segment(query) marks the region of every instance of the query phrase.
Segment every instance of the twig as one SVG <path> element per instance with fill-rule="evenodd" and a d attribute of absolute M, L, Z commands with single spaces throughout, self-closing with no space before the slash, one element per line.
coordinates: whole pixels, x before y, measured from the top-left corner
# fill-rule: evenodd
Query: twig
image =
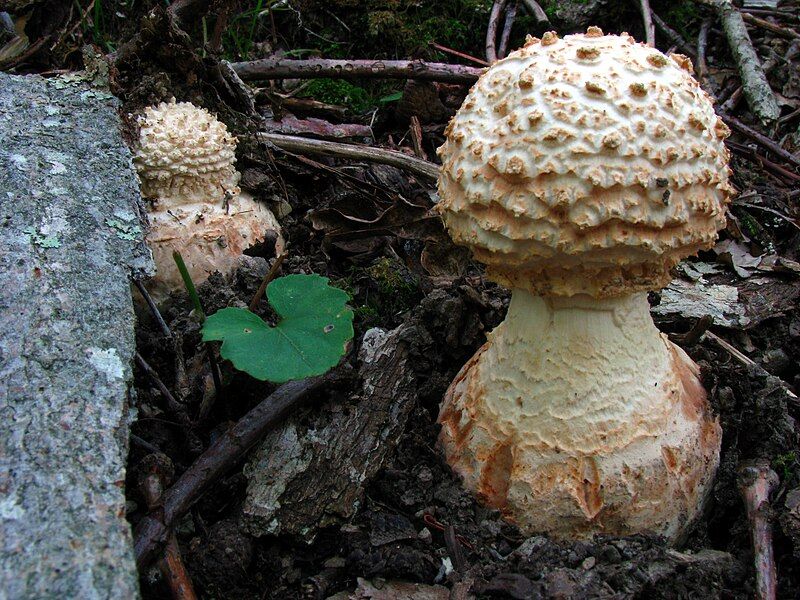
<path fill-rule="evenodd" d="M 400 152 L 365 146 L 302 138 L 269 133 L 257 133 L 256 136 L 258 140 L 272 144 L 286 151 L 303 153 L 320 154 L 335 157 L 369 161 L 389 165 L 412 172 L 416 175 L 431 179 L 437 179 L 439 172 L 438 165 Z"/>
<path fill-rule="evenodd" d="M 705 315 L 696 321 L 689 331 L 683 334 L 672 333 L 668 335 L 669 339 L 675 344 L 684 347 L 690 347 L 698 343 L 704 334 L 713 323 L 713 318 L 709 315 Z"/>
<path fill-rule="evenodd" d="M 416 115 L 412 115 L 410 119 L 410 136 L 412 141 L 412 145 L 415 153 L 420 159 L 426 160 L 426 156 L 422 146 L 422 128 L 419 119 Z"/>
<path fill-rule="evenodd" d="M 482 59 L 478 58 L 466 53 L 456 50 L 447 47 L 432 41 L 428 45 L 442 52 L 456 56 L 460 58 L 474 62 L 483 66 L 489 66 L 488 62 Z"/>
<path fill-rule="evenodd" d="M 677 46 L 683 53 L 692 58 L 696 58 L 696 52 L 692 46 L 676 31 L 673 29 L 655 13 L 651 11 L 653 22 L 654 20 L 655 25 L 670 42 Z"/>
<path fill-rule="evenodd" d="M 739 144 L 730 140 L 726 140 L 725 144 L 732 152 L 750 161 L 758 164 L 767 170 L 771 175 L 785 178 L 792 182 L 800 182 L 800 176 L 767 159 L 763 156 L 757 153 L 754 149 L 742 144 Z"/>
<path fill-rule="evenodd" d="M 150 513 L 142 519 L 136 528 L 134 546 L 137 565 L 141 568 L 147 565 L 159 547 L 165 543 L 172 527 L 201 496 L 208 486 L 243 457 L 245 453 L 290 412 L 316 396 L 318 392 L 348 376 L 347 369 L 338 368 L 324 375 L 284 384 L 238 421 L 234 427 L 219 437 L 165 493 L 163 497 L 163 508 Z"/>
<path fill-rule="evenodd" d="M 491 64 L 498 60 L 498 56 L 496 48 L 497 33 L 500 17 L 507 3 L 507 0 L 495 0 L 490 13 L 485 42 L 485 51 L 487 61 Z"/>
<path fill-rule="evenodd" d="M 653 21 L 653 17 L 650 5 L 649 0 L 639 0 L 640 9 L 642 14 L 643 22 L 646 38 L 647 45 L 655 48 L 655 27 Z"/>
<path fill-rule="evenodd" d="M 722 119 L 733 129 L 751 139 L 760 146 L 796 167 L 800 167 L 800 158 L 782 148 L 780 145 L 763 135 L 749 127 L 734 117 L 727 115 L 722 115 Z"/>
<path fill-rule="evenodd" d="M 167 402 L 169 410 L 177 416 L 180 422 L 185 415 L 180 404 L 175 398 L 152 367 L 148 364 L 140 354 L 136 351 L 135 356 L 136 363 L 140 366 L 156 385 L 160 392 Z M 185 417 L 188 421 L 188 416 Z"/>
<path fill-rule="evenodd" d="M 774 94 L 770 87 L 758 56 L 754 49 L 741 13 L 736 8 L 730 0 L 699 0 L 704 4 L 713 6 L 721 19 L 728 43 L 737 65 L 740 76 L 745 97 L 752 112 L 765 124 L 772 124 L 780 115 L 780 109 Z"/>
<path fill-rule="evenodd" d="M 759 18 L 746 12 L 741 14 L 744 21 L 751 24 L 774 33 L 779 36 L 789 39 L 800 39 L 800 34 L 790 29 L 785 28 L 764 19 Z"/>
<path fill-rule="evenodd" d="M 763 458 L 750 461 L 743 461 L 737 471 L 737 483 L 745 505 L 752 536 L 756 577 L 756 587 L 755 596 L 757 600 L 772 600 L 776 599 L 777 581 L 772 539 L 772 531 L 769 515 L 769 498 L 771 490 L 780 482 L 777 474 L 771 469 L 768 461 Z"/>
<path fill-rule="evenodd" d="M 143 297 L 162 332 L 168 339 L 172 337 L 172 333 L 163 318 L 154 301 L 146 289 L 142 282 L 137 279 L 133 278 L 133 283 Z"/>
<path fill-rule="evenodd" d="M 706 59 L 706 54 L 708 39 L 708 34 L 712 24 L 712 18 L 706 18 L 702 22 L 698 36 L 697 48 L 696 67 L 697 75 L 699 80 L 703 80 L 708 70 Z"/>
<path fill-rule="evenodd" d="M 263 296 L 267 286 L 277 273 L 287 255 L 285 251 L 276 258 L 271 267 L 263 279 L 258 289 L 254 295 L 248 307 L 251 312 L 255 312 L 259 302 Z"/>
<path fill-rule="evenodd" d="M 498 54 L 500 58 L 505 57 L 507 54 L 511 31 L 513 27 L 518 9 L 519 0 L 515 0 L 514 4 L 509 4 L 506 11 L 503 28 L 501 33 Z"/>
<path fill-rule="evenodd" d="M 349 60 L 315 59 L 300 60 L 279 58 L 269 58 L 255 61 L 232 63 L 233 68 L 243 80 L 248 81 L 264 79 L 305 78 L 349 78 L 354 77 L 369 78 L 414 79 L 465 84 L 473 84 L 484 70 L 478 68 L 454 64 L 404 60 Z"/>
<path fill-rule="evenodd" d="M 157 373 L 144 359 L 138 352 L 135 352 L 135 359 L 137 363 L 153 381 L 166 401 L 168 412 L 180 425 L 186 438 L 186 443 L 191 454 L 196 455 L 202 451 L 202 442 L 194 431 L 194 426 L 183 404 L 179 403 L 161 380 Z"/>
<path fill-rule="evenodd" d="M 158 562 L 159 569 L 168 585 L 175 600 L 196 600 L 196 595 L 189 575 L 182 560 L 175 533 L 170 533 L 163 556 Z M 142 478 L 139 484 L 140 491 L 145 499 L 149 510 L 156 510 L 161 506 L 165 486 L 171 477 L 172 469 L 171 463 L 169 463 L 169 475 L 162 468 L 160 457 L 154 457 L 149 466 L 151 471 Z"/>
<path fill-rule="evenodd" d="M 550 24 L 549 18 L 536 0 L 522 0 L 522 4 L 530 15 L 533 16 L 539 25 L 549 26 Z"/>
<path fill-rule="evenodd" d="M 742 365 L 748 367 L 758 365 L 754 361 L 745 355 L 732 345 L 717 335 L 710 331 L 706 331 L 703 337 L 706 337 L 712 340 L 725 350 Z"/>

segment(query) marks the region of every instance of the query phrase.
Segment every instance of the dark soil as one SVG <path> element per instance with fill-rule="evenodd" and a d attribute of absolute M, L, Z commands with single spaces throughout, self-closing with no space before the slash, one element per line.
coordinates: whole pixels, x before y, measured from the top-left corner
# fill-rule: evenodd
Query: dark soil
<path fill-rule="evenodd" d="M 683 346 L 698 363 L 724 431 L 721 464 L 707 510 L 678 552 L 651 537 L 610 538 L 563 544 L 539 536 L 527 537 L 466 493 L 436 450 L 438 405 L 451 379 L 504 317 L 509 293 L 484 279 L 480 267 L 449 241 L 433 211 L 430 187 L 395 168 L 292 156 L 246 141 L 259 126 L 221 79 L 218 58 L 239 59 L 310 48 L 327 57 L 417 57 L 442 61 L 457 60 L 428 46 L 433 40 L 480 57 L 491 1 L 471 0 L 433 2 L 350 0 L 296 0 L 256 19 L 250 2 L 201 2 L 181 21 L 169 18 L 163 2 L 102 2 L 103 15 L 53 15 L 41 25 L 48 1 L 32 9 L 41 27 L 29 36 L 56 35 L 57 44 L 16 65 L 17 70 L 39 72 L 80 66 L 80 44 L 91 41 L 112 60 L 111 87 L 121 99 L 130 139 L 135 139 L 135 114 L 145 106 L 174 97 L 211 108 L 239 138 L 241 184 L 278 213 L 290 250 L 281 273 L 319 273 L 351 294 L 356 333 L 347 362 L 359 373 L 358 349 L 367 329 L 404 327 L 404 342 L 412 361 L 416 399 L 402 435 L 377 474 L 365 482 L 356 512 L 346 518 L 336 517 L 303 537 L 283 534 L 255 538 L 246 533 L 240 518 L 248 482 L 239 463 L 214 484 L 176 528 L 180 551 L 201 598 L 264 599 L 324 598 L 355 589 L 361 577 L 399 598 L 412 596 L 390 592 L 392 580 L 444 585 L 455 598 L 647 598 L 752 598 L 755 586 L 750 531 L 736 482 L 736 467 L 744 459 L 767 458 L 780 479 L 768 512 L 774 525 L 780 598 L 800 598 L 800 513 L 795 509 L 800 481 L 800 448 L 798 444 L 800 327 L 798 272 L 789 263 L 800 259 L 797 201 L 790 182 L 737 155 L 732 164 L 735 184 L 751 206 L 734 201 L 724 238 L 738 241 L 754 255 L 767 254 L 787 259 L 790 267 L 754 272 L 747 279 L 710 251 L 696 261 L 720 266 L 709 282 L 736 286 L 750 322 L 745 328 L 710 328 L 756 362 L 746 367 L 708 337 Z M 275 389 L 222 364 L 223 389 L 217 396 L 196 322 L 185 294 L 178 294 L 163 316 L 175 336 L 170 341 L 145 314 L 137 333 L 139 351 L 179 402 L 170 407 L 150 377 L 136 369 L 138 420 L 134 423 L 127 486 L 134 526 L 148 511 L 136 483 L 157 450 L 181 473 L 220 435 Z M 356 95 L 360 102 L 346 106 L 347 121 L 372 125 L 377 145 L 407 148 L 408 115 L 421 111 L 419 97 L 433 104 L 423 131 L 423 149 L 430 158 L 465 90 L 446 87 L 407 94 L 399 103 L 379 99 L 404 87 L 399 82 L 362 82 L 316 85 L 326 102 L 343 103 Z M 561 34 L 595 23 L 643 38 L 637 2 L 542 2 Z M 230 282 L 215 274 L 199 288 L 205 312 L 248 304 L 275 255 L 267 248 L 248 258 Z M 709 91 L 724 97 L 736 80 L 722 34 L 711 31 Z M 693 45 L 705 14 L 695 3 L 651 3 Z M 358 376 L 346 386 L 327 392 L 299 414 L 307 429 L 316 411 L 333 412 L 361 400 Z M 142 592 L 146 599 L 171 597 L 156 567 L 142 570 Z M 659 326 L 678 340 L 695 326 L 695 318 L 657 318 Z M 771 83 L 789 99 L 794 61 L 771 72 Z M 514 28 L 511 47 L 541 29 L 531 17 L 521 16 Z M 789 41 L 761 34 L 757 49 L 784 55 Z M 785 124 L 779 135 L 789 137 L 796 121 Z M 263 299 L 257 312 L 269 317 L 269 308 Z M 198 419 L 202 406 L 212 404 L 208 415 Z M 258 109 L 277 110 L 267 100 Z M 744 103 L 736 115 L 748 119 Z M 671 44 L 658 36 L 661 50 Z"/>

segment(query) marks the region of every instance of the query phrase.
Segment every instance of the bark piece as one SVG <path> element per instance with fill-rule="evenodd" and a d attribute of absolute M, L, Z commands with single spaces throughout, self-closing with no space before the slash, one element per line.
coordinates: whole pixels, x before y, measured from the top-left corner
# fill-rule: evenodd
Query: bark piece
<path fill-rule="evenodd" d="M 106 92 L 90 88 L 76 74 L 66 78 L 17 77 L 0 73 L 0 182 L 3 230 L 0 240 L 0 272 L 4 273 L 0 306 L 0 596 L 11 598 L 134 598 L 139 596 L 129 526 L 125 519 L 124 481 L 130 411 L 127 398 L 135 346 L 129 276 L 132 270 L 151 271 L 149 254 L 142 242 L 138 205 L 139 191 L 128 150 L 121 137 L 116 100 Z"/>
<path fill-rule="evenodd" d="M 402 337 L 403 326 L 389 332 L 373 328 L 365 334 L 359 357 L 362 388 L 346 404 L 331 402 L 304 415 L 295 415 L 282 427 L 270 433 L 256 451 L 245 469 L 249 482 L 247 496 L 243 509 L 243 525 L 252 535 L 293 534 L 312 540 L 318 528 L 346 519 L 357 509 L 364 485 L 384 463 L 393 450 L 404 428 L 416 394 L 412 369 Z"/>

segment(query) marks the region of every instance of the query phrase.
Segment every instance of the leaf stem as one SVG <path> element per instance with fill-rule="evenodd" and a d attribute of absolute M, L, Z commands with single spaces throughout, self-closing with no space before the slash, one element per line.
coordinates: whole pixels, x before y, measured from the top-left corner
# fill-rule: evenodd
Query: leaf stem
<path fill-rule="evenodd" d="M 278 256 L 270 269 L 264 278 L 259 288 L 253 297 L 248 307 L 250 312 L 254 312 L 259 302 L 263 296 L 267 286 L 274 277 L 288 253 L 284 252 Z"/>

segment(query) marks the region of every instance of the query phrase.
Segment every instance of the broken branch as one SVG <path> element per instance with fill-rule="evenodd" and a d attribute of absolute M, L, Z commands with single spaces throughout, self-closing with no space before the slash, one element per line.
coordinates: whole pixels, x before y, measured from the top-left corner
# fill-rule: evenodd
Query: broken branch
<path fill-rule="evenodd" d="M 439 165 L 399 152 L 372 147 L 341 143 L 261 132 L 256 134 L 259 141 L 270 143 L 285 151 L 303 153 L 320 154 L 334 157 L 369 161 L 390 165 L 429 179 L 437 179 L 439 174 Z"/>
<path fill-rule="evenodd" d="M 262 79 L 305 78 L 349 78 L 353 77 L 374 78 L 411 79 L 467 84 L 473 84 L 484 70 L 463 65 L 405 60 L 350 60 L 316 59 L 301 60 L 278 58 L 268 58 L 254 61 L 231 63 L 232 67 L 242 80 L 249 81 Z"/>
<path fill-rule="evenodd" d="M 737 9 L 730 0 L 699 0 L 704 4 L 714 7 L 719 16 L 739 72 L 745 97 L 752 112 L 765 124 L 773 123 L 780 115 L 780 109 L 774 94 L 770 87 L 758 56 L 754 49 L 741 13 Z"/>
<path fill-rule="evenodd" d="M 655 48 L 655 27 L 653 21 L 653 17 L 649 2 L 649 0 L 639 0 L 640 9 L 642 14 L 643 22 L 646 38 L 647 45 Z"/>

